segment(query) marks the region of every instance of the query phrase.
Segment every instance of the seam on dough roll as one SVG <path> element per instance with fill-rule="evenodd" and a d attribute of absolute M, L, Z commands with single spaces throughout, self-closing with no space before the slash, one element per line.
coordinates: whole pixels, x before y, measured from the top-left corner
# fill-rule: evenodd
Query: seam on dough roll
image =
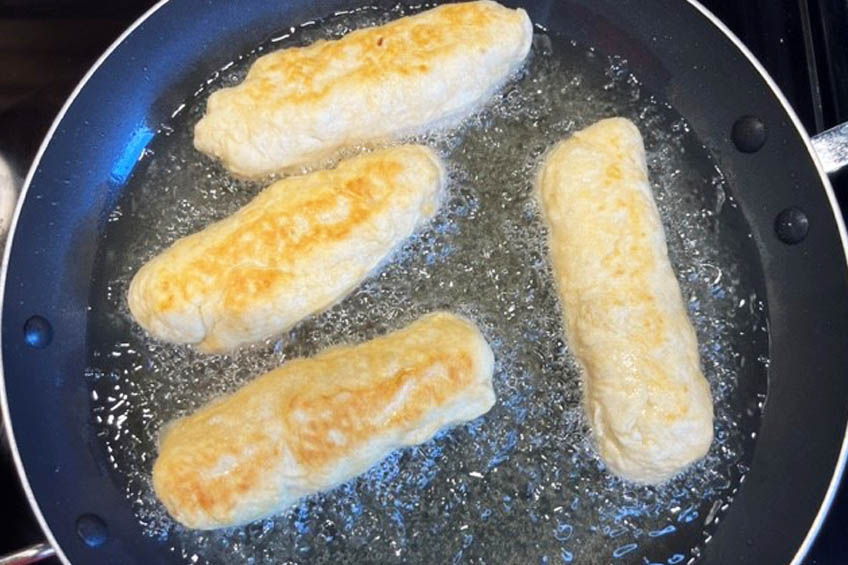
<path fill-rule="evenodd" d="M 195 127 L 194 144 L 197 149 L 221 160 L 230 171 L 244 177 L 262 177 L 290 166 L 321 159 L 345 145 L 367 142 L 419 132 L 430 126 L 464 115 L 478 107 L 521 66 L 529 51 L 533 34 L 532 25 L 524 9 L 512 10 L 487 0 L 441 6 L 379 26 L 354 31 L 334 41 L 319 41 L 307 47 L 284 49 L 258 58 L 241 84 L 214 92 L 208 100 L 206 113 Z"/>
<path fill-rule="evenodd" d="M 658 484 L 707 454 L 713 435 L 713 405 L 708 383 L 701 372 L 697 340 L 668 256 L 662 223 L 649 186 L 643 141 L 637 127 L 623 117 L 599 121 L 555 146 L 545 159 L 539 178 L 539 193 L 544 216 L 550 231 L 549 248 L 562 306 L 569 345 L 583 369 L 584 403 L 599 453 L 611 471 L 633 482 Z"/>
<path fill-rule="evenodd" d="M 222 352 L 278 334 L 309 315 L 331 306 L 358 284 L 401 242 L 412 234 L 418 224 L 435 213 L 445 177 L 441 161 L 433 151 L 423 146 L 407 145 L 366 154 L 342 161 L 336 168 L 281 180 L 268 187 L 233 215 L 181 239 L 144 265 L 134 276 L 128 292 L 129 307 L 138 323 L 154 336 L 165 341 L 196 344 L 202 352 Z"/>
<path fill-rule="evenodd" d="M 313 358 L 293 360 L 165 428 L 152 475 L 156 494 L 174 518 L 190 528 L 209 529 L 238 525 L 279 512 L 304 496 L 334 487 L 367 470 L 397 448 L 428 441 L 438 430 L 474 419 L 490 410 L 496 400 L 492 386 L 493 354 L 484 337 L 470 321 L 443 311 L 426 316 L 397 332 L 354 346 L 335 346 Z"/>

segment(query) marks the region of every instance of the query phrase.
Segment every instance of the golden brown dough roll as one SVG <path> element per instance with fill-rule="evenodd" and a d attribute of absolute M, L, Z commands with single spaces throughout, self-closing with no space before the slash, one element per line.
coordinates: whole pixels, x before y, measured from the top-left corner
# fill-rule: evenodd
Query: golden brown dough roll
<path fill-rule="evenodd" d="M 543 211 L 550 228 L 550 250 L 564 312 L 569 345 L 583 367 L 586 409 L 601 456 L 614 473 L 639 483 L 656 483 L 667 479 L 706 453 L 713 438 L 713 409 L 709 386 L 701 371 L 696 338 L 668 257 L 663 227 L 648 182 L 644 149 L 639 130 L 625 118 L 613 118 L 598 122 L 557 145 L 548 156 L 541 171 L 540 188 Z"/>
<path fill-rule="evenodd" d="M 231 172 L 247 177 L 263 176 L 289 166 L 317 159 L 345 145 L 417 132 L 447 119 L 454 119 L 476 108 L 521 65 L 529 51 L 532 39 L 532 25 L 524 10 L 511 10 L 489 0 L 445 5 L 377 27 L 355 31 L 336 41 L 319 41 L 307 47 L 284 49 L 258 58 L 241 84 L 214 92 L 209 99 L 205 116 L 196 125 L 194 142 L 197 149 L 220 159 Z"/>
<path fill-rule="evenodd" d="M 355 346 L 334 347 L 313 358 L 293 360 L 189 416 L 167 426 L 152 473 L 155 492 L 173 518 L 191 528 L 208 529 L 238 525 L 279 512 L 305 495 L 332 488 L 368 469 L 397 448 L 425 442 L 440 429 L 470 420 L 487 412 L 496 401 L 492 387 L 493 353 L 476 327 L 467 320 L 448 313 L 435 313 L 387 336 Z"/>
<path fill-rule="evenodd" d="M 285 179 L 271 185 L 235 214 L 173 244 L 170 248 L 144 265 L 133 278 L 128 295 L 129 307 L 136 320 L 155 337 L 175 343 L 193 343 L 204 352 L 221 352 L 277 334 L 309 315 L 332 305 L 360 283 L 399 243 L 412 234 L 418 223 L 434 214 L 444 178 L 441 160 L 424 146 L 401 146 L 347 159 L 333 169 Z"/>

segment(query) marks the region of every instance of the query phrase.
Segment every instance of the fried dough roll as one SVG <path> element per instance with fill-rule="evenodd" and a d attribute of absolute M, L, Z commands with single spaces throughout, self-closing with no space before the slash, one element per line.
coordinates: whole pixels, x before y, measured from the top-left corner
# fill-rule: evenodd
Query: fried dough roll
<path fill-rule="evenodd" d="M 389 335 L 355 346 L 334 347 L 313 358 L 293 360 L 227 396 L 170 425 L 164 433 L 153 471 L 154 491 L 174 518 L 190 528 L 208 529 L 238 525 L 279 512 L 305 495 L 332 488 L 367 470 L 397 448 L 426 442 L 440 429 L 470 420 L 487 412 L 496 401 L 492 386 L 493 353 L 475 325 L 450 313 L 435 313 Z"/>
<path fill-rule="evenodd" d="M 614 118 L 598 122 L 557 145 L 547 157 L 540 175 L 540 193 L 543 212 L 550 229 L 550 251 L 564 313 L 568 343 L 582 366 L 586 408 L 600 455 L 612 472 L 638 483 L 659 483 L 705 455 L 713 438 L 713 407 L 709 386 L 701 371 L 696 337 L 668 256 L 663 226 L 649 186 L 643 141 L 637 128 L 626 119 Z"/>
<path fill-rule="evenodd" d="M 445 5 L 377 27 L 357 30 L 335 41 L 319 41 L 306 47 L 284 49 L 258 58 L 241 84 L 212 93 L 204 117 L 196 124 L 194 142 L 197 149 L 221 160 L 232 173 L 247 177 L 260 177 L 285 168 L 324 157 L 341 146 L 409 134 L 450 119 L 456 119 L 478 107 L 521 66 L 531 47 L 533 28 L 525 10 L 512 10 L 487 0 Z"/>
<path fill-rule="evenodd" d="M 130 284 L 128 296 L 129 307 L 136 320 L 155 337 L 171 342 L 195 344 L 203 352 L 222 352 L 278 334 L 305 317 L 331 306 L 359 284 L 399 243 L 412 234 L 417 225 L 434 214 L 444 181 L 441 160 L 424 146 L 401 146 L 344 160 L 337 168 L 282 180 L 271 185 L 235 214 L 173 244 L 139 270 Z"/>

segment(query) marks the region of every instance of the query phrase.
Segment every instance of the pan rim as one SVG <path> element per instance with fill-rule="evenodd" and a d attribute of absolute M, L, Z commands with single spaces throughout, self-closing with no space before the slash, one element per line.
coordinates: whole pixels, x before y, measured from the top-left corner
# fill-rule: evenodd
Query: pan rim
<path fill-rule="evenodd" d="M 19 218 L 31 184 L 45 151 L 70 107 L 95 73 L 128 36 L 171 0 L 160 0 L 138 18 L 111 43 L 82 77 L 55 117 L 39 148 L 24 180 L 10 224 L 0 267 L 0 318 L 2 320 L 9 261 Z M 800 136 L 807 151 L 812 160 L 824 189 L 839 233 L 844 258 L 848 264 L 848 233 L 831 183 L 812 144 L 810 136 L 782 91 L 761 63 L 740 39 L 716 16 L 697 0 L 685 0 L 732 43 L 747 60 L 765 82 Z M 56 555 L 62 563 L 70 565 L 70 561 L 58 543 L 37 502 L 19 452 L 10 413 L 6 391 L 3 359 L 0 353 L 0 411 L 16 471 L 31 509 L 47 540 L 56 551 Z M 807 534 L 796 552 L 791 564 L 799 565 L 806 556 L 819 533 L 833 502 L 848 463 L 848 427 L 845 428 L 839 455 L 829 485 L 815 518 L 807 530 Z M 2 336 L 0 336 L 0 351 L 2 351 Z"/>
<path fill-rule="evenodd" d="M 26 176 L 20 192 L 10 224 L 0 267 L 0 319 L 2 319 L 9 260 L 19 218 L 34 175 L 49 144 L 70 107 L 91 78 L 119 45 L 153 14 L 171 0 L 159 0 L 122 32 L 97 59 L 82 77 L 60 109 L 40 145 Z M 8 439 L 12 457 L 21 486 L 38 523 L 49 544 L 54 548 L 56 557 L 65 565 L 72 565 L 48 524 L 35 497 L 19 452 L 9 409 L 5 381 L 5 371 L 1 353 L 0 354 L 0 410 L 4 429 Z M 2 335 L 0 335 L 0 353 L 2 350 Z"/>
<path fill-rule="evenodd" d="M 790 119 L 791 123 L 800 135 L 809 155 L 812 159 L 826 194 L 839 233 L 844 257 L 848 263 L 848 234 L 832 184 L 814 148 L 809 134 L 791 105 L 777 84 L 762 64 L 741 40 L 715 15 L 697 0 L 686 0 L 733 43 L 764 80 Z M 807 555 L 819 533 L 830 509 L 845 472 L 846 463 L 848 463 L 848 427 L 842 432 L 843 438 L 838 458 L 827 490 L 815 518 L 807 531 L 807 534 L 792 559 L 791 565 L 800 565 Z"/>

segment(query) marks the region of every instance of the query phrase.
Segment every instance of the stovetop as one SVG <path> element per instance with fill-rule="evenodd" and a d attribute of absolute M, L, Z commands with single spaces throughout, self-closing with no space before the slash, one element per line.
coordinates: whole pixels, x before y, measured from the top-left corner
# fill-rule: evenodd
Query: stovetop
<path fill-rule="evenodd" d="M 98 55 L 137 17 L 154 2 L 147 0 L 125 0 L 119 3 L 100 0 L 0 0 L 0 130 L 0 161 L 5 159 L 17 181 L 23 177 L 47 129 L 67 96 Z M 771 73 L 811 134 L 848 120 L 848 42 L 844 31 L 848 28 L 848 0 L 748 0 L 737 2 L 718 0 L 701 0 L 743 40 Z M 0 454 L 0 555 L 42 540 L 42 536 L 23 496 L 4 439 Z M 844 482 L 822 531 L 805 563 L 810 565 L 848 562 L 848 481 Z M 848 171 L 833 180 L 844 211 L 848 209 Z M 43 563 L 59 563 L 54 558 Z"/>

